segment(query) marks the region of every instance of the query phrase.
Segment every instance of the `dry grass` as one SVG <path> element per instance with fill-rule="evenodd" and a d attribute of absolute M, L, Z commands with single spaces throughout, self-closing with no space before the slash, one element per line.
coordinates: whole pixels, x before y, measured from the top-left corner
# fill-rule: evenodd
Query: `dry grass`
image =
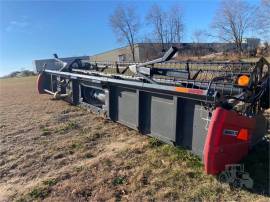
<path fill-rule="evenodd" d="M 239 61 L 252 62 L 256 62 L 261 58 L 259 57 L 255 57 L 239 56 L 231 54 L 232 55 L 216 54 L 209 54 L 209 55 L 197 57 L 195 56 L 180 56 L 176 58 L 176 60 L 183 61 L 187 60 L 202 61 Z M 267 56 L 266 59 L 267 60 L 270 62 L 270 56 Z"/>
<path fill-rule="evenodd" d="M 259 57 L 251 57 L 249 58 L 244 58 L 241 60 L 248 62 L 256 62 L 261 58 Z M 266 57 L 265 58 L 269 63 L 270 61 L 270 56 Z"/>
<path fill-rule="evenodd" d="M 35 88 L 35 77 L 26 78 L 0 79 L 0 91 L 1 95 L 0 106 L 1 121 L 0 126 L 0 201 L 32 201 L 36 200 L 55 201 L 102 201 L 107 200 L 116 201 L 120 200 L 127 201 L 147 201 L 204 200 L 242 200 L 246 201 L 264 199 L 268 199 L 258 192 L 265 192 L 268 181 L 265 172 L 265 164 L 268 158 L 267 154 L 261 157 L 256 171 L 262 173 L 262 177 L 267 181 L 255 181 L 255 189 L 251 191 L 230 188 L 228 184 L 221 184 L 212 176 L 205 175 L 200 160 L 182 149 L 163 144 L 158 141 L 139 134 L 135 131 L 116 123 L 101 118 L 82 109 L 70 105 L 62 101 L 56 101 L 50 100 L 48 95 L 38 95 Z M 256 156 L 248 160 L 250 167 L 257 163 Z"/>

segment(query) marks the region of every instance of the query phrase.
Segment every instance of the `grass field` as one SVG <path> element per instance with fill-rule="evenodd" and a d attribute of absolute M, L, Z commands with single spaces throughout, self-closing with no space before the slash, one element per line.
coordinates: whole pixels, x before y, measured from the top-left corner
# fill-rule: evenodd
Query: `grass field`
<path fill-rule="evenodd" d="M 62 101 L 52 101 L 48 95 L 38 95 L 35 88 L 35 77 L 0 79 L 0 119 L 0 201 L 37 201 L 41 200 L 50 201 L 102 201 L 106 200 L 115 201 L 176 201 L 197 200 L 211 201 L 215 200 L 222 201 L 227 200 L 232 201 L 241 200 L 245 201 L 268 200 L 266 195 L 269 190 L 269 142 L 261 142 L 243 162 L 254 181 L 254 190 L 235 189 L 226 184 L 222 184 L 213 176 L 206 175 L 203 171 L 202 161 L 182 149 L 163 144 L 155 139 L 144 136 L 126 127 L 99 117 L 83 109 L 68 104 Z"/>

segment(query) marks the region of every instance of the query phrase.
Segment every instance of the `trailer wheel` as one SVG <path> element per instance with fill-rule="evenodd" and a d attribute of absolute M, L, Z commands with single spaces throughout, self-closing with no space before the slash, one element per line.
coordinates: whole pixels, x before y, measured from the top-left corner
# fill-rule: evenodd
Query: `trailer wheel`
<path fill-rule="evenodd" d="M 242 187 L 241 180 L 242 179 L 235 179 L 232 185 L 233 185 L 234 188 L 241 188 Z"/>
<path fill-rule="evenodd" d="M 227 183 L 228 181 L 228 177 L 226 171 L 221 172 L 218 176 L 218 178 L 219 182 L 223 183 Z"/>
<path fill-rule="evenodd" d="M 45 93 L 44 89 L 44 85 L 45 77 L 44 73 L 40 73 L 37 78 L 37 89 L 39 93 L 40 94 L 44 94 Z"/>

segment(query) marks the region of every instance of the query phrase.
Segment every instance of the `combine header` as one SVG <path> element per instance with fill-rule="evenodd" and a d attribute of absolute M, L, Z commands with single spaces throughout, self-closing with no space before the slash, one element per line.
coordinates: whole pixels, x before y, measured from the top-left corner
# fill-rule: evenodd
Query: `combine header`
<path fill-rule="evenodd" d="M 265 134 L 266 123 L 260 114 L 265 109 L 269 108 L 269 64 L 263 57 L 257 63 L 237 62 L 221 62 L 169 61 L 176 52 L 177 48 L 171 47 L 162 58 L 144 63 L 105 63 L 86 61 L 77 58 L 71 62 L 64 62 L 55 55 L 55 59 L 62 68 L 48 69 L 45 63 L 42 70 L 37 66 L 38 73 L 37 86 L 39 93 L 47 93 L 76 105 L 88 107 L 97 113 L 103 115 L 112 120 L 120 123 L 146 134 L 157 138 L 167 143 L 186 148 L 203 159 L 206 173 L 217 174 L 225 169 L 226 164 L 237 163 L 246 155 L 252 147 Z"/>

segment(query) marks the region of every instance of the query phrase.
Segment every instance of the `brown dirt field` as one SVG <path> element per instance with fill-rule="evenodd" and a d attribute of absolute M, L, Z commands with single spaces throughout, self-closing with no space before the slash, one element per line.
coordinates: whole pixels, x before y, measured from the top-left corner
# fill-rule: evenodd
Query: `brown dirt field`
<path fill-rule="evenodd" d="M 135 131 L 116 123 L 101 118 L 83 109 L 70 105 L 64 101 L 52 101 L 49 95 L 38 95 L 35 88 L 35 77 L 4 79 L 0 80 L 0 172 L 0 201 L 107 201 L 162 201 L 217 200 L 221 201 L 228 200 L 237 200 L 249 201 L 270 199 L 263 195 L 269 190 L 269 179 L 267 175 L 269 168 L 267 161 L 268 155 L 262 155 L 259 161 L 257 156 L 246 160 L 252 169 L 254 164 L 258 164 L 254 172 L 261 173 L 262 177 L 255 178 L 255 188 L 251 191 L 233 188 L 226 184 L 219 183 L 215 177 L 204 174 L 202 165 L 198 158 L 181 149 L 164 144 L 156 140 L 139 134 Z"/>

